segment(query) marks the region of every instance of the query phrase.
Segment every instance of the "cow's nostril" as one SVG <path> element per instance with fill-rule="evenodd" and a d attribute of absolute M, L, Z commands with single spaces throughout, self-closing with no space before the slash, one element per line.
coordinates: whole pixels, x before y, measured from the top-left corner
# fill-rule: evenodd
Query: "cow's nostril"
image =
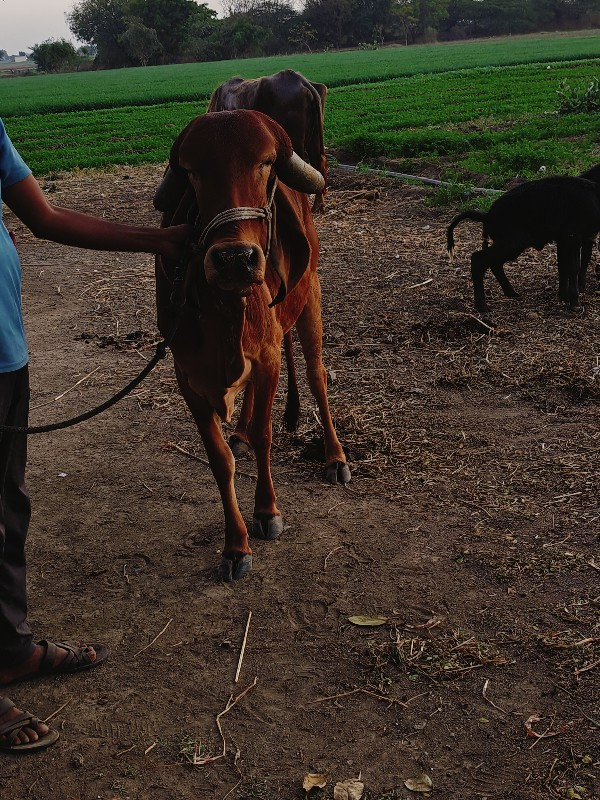
<path fill-rule="evenodd" d="M 252 247 L 233 247 L 229 248 L 216 250 L 213 255 L 216 269 L 220 271 L 225 269 L 240 268 L 244 268 L 251 271 L 255 269 L 258 263 L 258 255 L 256 249 Z"/>

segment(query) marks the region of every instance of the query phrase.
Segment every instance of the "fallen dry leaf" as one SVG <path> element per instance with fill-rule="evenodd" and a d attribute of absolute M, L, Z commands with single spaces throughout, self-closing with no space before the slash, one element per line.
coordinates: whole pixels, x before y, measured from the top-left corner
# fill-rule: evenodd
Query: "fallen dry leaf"
<path fill-rule="evenodd" d="M 408 779 L 404 781 L 405 787 L 411 791 L 422 793 L 428 793 L 432 790 L 433 786 L 431 778 L 427 774 L 423 773 L 415 778 Z"/>
<path fill-rule="evenodd" d="M 364 615 L 355 615 L 348 617 L 348 621 L 354 625 L 361 626 L 377 626 L 385 624 L 388 618 L 376 615 L 372 616 Z"/>
<path fill-rule="evenodd" d="M 364 790 L 364 785 L 359 779 L 349 779 L 338 783 L 334 786 L 334 800 L 360 800 Z"/>
<path fill-rule="evenodd" d="M 314 788 L 325 788 L 327 780 L 325 775 L 316 773 L 309 773 L 304 776 L 303 783 L 303 788 L 307 794 Z"/>
<path fill-rule="evenodd" d="M 542 718 L 536 715 L 531 715 L 525 722 L 524 724 L 526 731 L 527 736 L 533 738 L 539 739 L 544 738 L 548 738 L 553 737 L 559 735 L 559 732 L 550 732 L 549 728 L 545 733 L 540 734 L 533 730 L 532 725 L 534 723 L 540 722 Z"/>

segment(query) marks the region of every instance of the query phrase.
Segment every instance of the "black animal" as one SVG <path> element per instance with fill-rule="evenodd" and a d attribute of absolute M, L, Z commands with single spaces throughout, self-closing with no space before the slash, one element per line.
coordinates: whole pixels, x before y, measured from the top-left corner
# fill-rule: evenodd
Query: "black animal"
<path fill-rule="evenodd" d="M 579 308 L 579 292 L 585 290 L 586 272 L 594 240 L 600 229 L 600 184 L 583 177 L 549 177 L 523 183 L 505 193 L 494 202 L 487 213 L 474 210 L 463 212 L 454 218 L 447 229 L 447 249 L 450 254 L 454 249 L 454 228 L 465 219 L 483 223 L 483 248 L 473 253 L 471 259 L 471 271 L 476 309 L 481 312 L 488 311 L 483 282 L 486 269 L 490 269 L 498 281 L 505 295 L 509 297 L 518 296 L 505 274 L 503 265 L 518 258 L 520 254 L 530 247 L 540 250 L 551 241 L 557 243 L 559 282 L 559 298 L 574 309 Z"/>

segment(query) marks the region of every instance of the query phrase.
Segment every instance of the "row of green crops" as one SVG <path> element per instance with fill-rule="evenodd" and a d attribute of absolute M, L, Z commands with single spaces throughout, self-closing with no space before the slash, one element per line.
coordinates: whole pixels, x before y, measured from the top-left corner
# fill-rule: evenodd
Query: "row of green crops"
<path fill-rule="evenodd" d="M 285 63 L 329 84 L 325 118 L 326 144 L 345 161 L 375 163 L 382 157 L 399 161 L 396 170 L 416 173 L 426 164 L 436 164 L 438 171 L 501 188 L 506 180 L 517 174 L 531 176 L 545 166 L 547 172 L 577 172 L 600 161 L 600 116 L 592 114 L 557 115 L 558 88 L 565 77 L 571 85 L 586 86 L 600 74 L 600 58 L 529 63 L 516 66 L 457 68 L 466 58 L 499 59 L 527 43 L 527 53 L 570 44 L 588 42 L 589 37 L 526 38 L 520 39 L 303 56 Z M 205 112 L 207 99 L 215 84 L 234 73 L 267 74 L 284 65 L 280 58 L 235 62 L 236 69 L 227 71 L 227 62 L 56 76 L 43 85 L 44 77 L 0 81 L 0 116 L 4 116 L 10 135 L 36 174 L 40 176 L 59 170 L 88 167 L 106 168 L 116 164 L 165 163 L 174 136 L 196 115 Z M 373 77 L 388 67 L 399 52 L 405 58 L 414 53 L 413 74 L 374 82 Z M 21 113 L 12 115 L 5 112 L 5 88 L 21 90 Z M 104 108 L 81 110 L 80 106 L 96 104 L 111 91 L 133 99 L 131 103 L 109 103 Z M 206 91 L 192 91 L 189 69 L 211 82 Z M 61 87 L 62 94 L 35 99 L 39 85 Z M 194 98 L 157 103 L 156 97 L 176 94 L 173 76 L 179 74 L 178 95 Z M 70 111 L 39 113 L 44 104 L 66 105 L 71 92 Z M 336 80 L 322 70 L 328 57 L 339 69 Z M 451 71 L 435 72 L 434 64 L 445 64 Z M 354 59 L 354 84 L 347 84 Z M 78 99 L 72 90 L 76 81 L 82 95 Z M 154 79 L 163 75 L 163 83 Z"/>
<path fill-rule="evenodd" d="M 287 67 L 300 71 L 312 80 L 324 82 L 330 87 L 385 80 L 424 73 L 436 73 L 480 67 L 577 60 L 600 56 L 600 38 L 596 31 L 573 35 L 544 35 L 406 47 L 392 47 L 371 51 L 334 52 L 215 62 L 40 76 L 0 80 L 0 116 L 5 118 L 49 111 L 67 111 L 135 105 L 154 105 L 166 102 L 205 101 L 216 86 L 234 75 L 250 78 L 272 73 Z"/>
<path fill-rule="evenodd" d="M 520 174 L 532 175 L 544 165 L 548 172 L 576 172 L 600 160 L 600 117 L 592 114 L 556 115 L 557 89 L 562 77 L 583 85 L 600 72 L 600 61 L 581 62 L 467 70 L 435 75 L 425 75 L 330 90 L 326 107 L 326 140 L 345 160 L 373 162 L 380 157 L 406 160 L 405 171 L 411 171 L 410 160 L 431 161 L 442 159 L 450 168 L 489 177 L 489 185 L 501 186 L 504 179 Z M 164 163 L 173 139 L 189 120 L 205 110 L 205 101 L 26 116 L 6 120 L 10 136 L 37 175 L 80 167 L 107 167 L 116 164 Z"/>
<path fill-rule="evenodd" d="M 577 172 L 600 160 L 600 117 L 595 114 L 557 115 L 557 89 L 564 78 L 575 84 L 588 85 L 591 79 L 600 74 L 600 59 L 580 62 L 466 70 L 440 75 L 423 75 L 376 84 L 340 88 L 330 93 L 327 111 L 327 139 L 347 160 L 368 162 L 379 158 L 415 160 L 449 157 L 452 168 L 490 177 L 491 185 L 501 185 L 502 181 L 517 174 L 529 176 L 544 166 L 548 172 Z M 410 163 L 402 168 L 410 172 Z"/>

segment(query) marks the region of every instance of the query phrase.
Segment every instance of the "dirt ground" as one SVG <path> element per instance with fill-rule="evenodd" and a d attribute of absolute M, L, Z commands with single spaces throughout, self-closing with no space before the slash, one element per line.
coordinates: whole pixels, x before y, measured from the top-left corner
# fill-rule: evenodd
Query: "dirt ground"
<path fill-rule="evenodd" d="M 0 759 L 0 796 L 20 800 L 196 800 L 287 800 L 306 796 L 301 786 L 306 773 L 324 773 L 328 785 L 309 797 L 332 798 L 335 783 L 360 776 L 367 800 L 424 797 L 419 788 L 442 800 L 600 798 L 600 606 L 599 503 L 600 295 L 586 294 L 584 313 L 572 316 L 558 304 L 555 252 L 527 254 L 508 270 L 523 298 L 507 301 L 487 278 L 494 328 L 473 315 L 468 261 L 481 233 L 469 222 L 459 229 L 455 263 L 445 256 L 445 229 L 453 210 L 428 207 L 428 189 L 333 173 L 328 212 L 317 220 L 321 238 L 325 359 L 330 378 L 330 400 L 341 440 L 352 458 L 353 480 L 347 489 L 324 484 L 314 403 L 302 384 L 303 414 L 297 435 L 282 430 L 283 380 L 274 417 L 273 474 L 286 529 L 280 541 L 255 543 L 253 573 L 244 581 L 225 585 L 216 578 L 223 527 L 220 501 L 191 417 L 178 394 L 169 356 L 131 396 L 100 417 L 69 430 L 30 438 L 29 483 L 35 506 L 29 541 L 30 621 L 38 637 L 104 642 L 112 648 L 110 662 L 92 673 L 13 686 L 9 696 L 61 729 L 60 743 L 37 756 Z M 99 254 L 42 243 L 12 221 L 24 265 L 24 301 L 31 353 L 32 423 L 67 418 L 110 396 L 142 367 L 156 343 L 152 257 Z M 157 223 L 150 198 L 163 169 L 145 168 L 51 176 L 41 184 L 55 202 L 127 221 Z M 238 463 L 237 491 L 244 515 L 251 517 L 254 464 L 249 456 Z M 239 682 L 234 680 L 249 611 L 252 615 Z M 348 619 L 355 615 L 379 616 L 384 624 L 360 627 Z M 220 719 L 226 752 L 215 718 L 244 690 L 246 694 Z M 355 196 L 363 189 L 380 189 L 377 201 Z M 194 750 L 214 762 L 193 766 Z"/>

